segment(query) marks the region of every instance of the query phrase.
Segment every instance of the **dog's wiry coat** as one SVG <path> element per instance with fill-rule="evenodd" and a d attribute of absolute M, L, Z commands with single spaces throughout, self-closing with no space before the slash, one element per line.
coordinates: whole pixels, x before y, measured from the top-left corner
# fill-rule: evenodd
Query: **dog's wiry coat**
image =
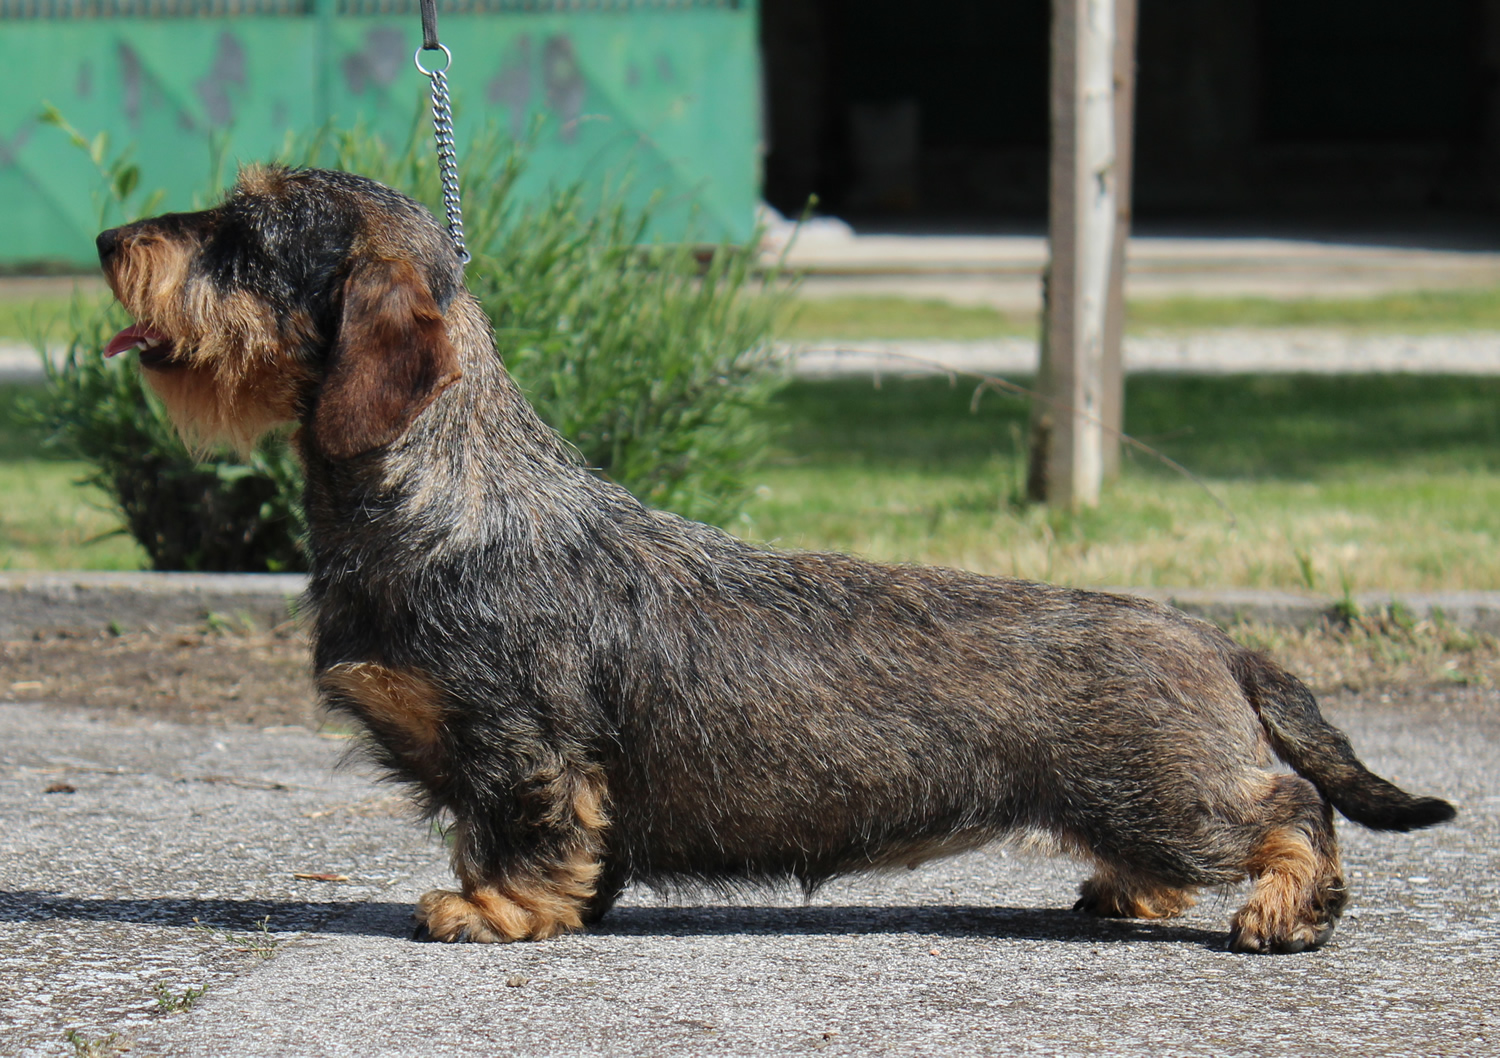
<path fill-rule="evenodd" d="M 445 234 L 427 212 L 397 193 L 347 173 L 252 169 L 220 207 L 107 231 L 98 240 L 107 277 L 137 322 L 110 350 L 140 341 L 145 372 L 185 431 L 246 441 L 274 418 L 295 419 L 306 472 L 318 682 L 328 704 L 363 723 L 376 755 L 428 808 L 457 820 L 453 861 L 461 891 L 428 893 L 417 913 L 440 940 L 541 939 L 603 915 L 626 882 L 734 884 L 795 879 L 808 889 L 842 872 L 911 864 L 1017 834 L 1038 834 L 1097 865 L 1076 906 L 1098 915 L 1160 917 L 1182 912 L 1198 888 L 1253 878 L 1255 888 L 1231 925 L 1231 945 L 1245 951 L 1297 951 L 1326 941 L 1346 899 L 1329 805 L 1371 828 L 1412 829 L 1452 817 L 1445 801 L 1411 797 L 1368 772 L 1301 683 L 1208 625 L 1147 601 L 939 569 L 874 564 L 842 555 L 773 552 L 656 510 L 582 467 L 511 383 Z"/>

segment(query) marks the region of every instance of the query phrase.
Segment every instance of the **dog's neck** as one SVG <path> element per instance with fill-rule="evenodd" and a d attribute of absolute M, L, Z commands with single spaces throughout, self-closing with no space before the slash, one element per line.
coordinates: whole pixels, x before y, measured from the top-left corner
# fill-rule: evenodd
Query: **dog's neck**
<path fill-rule="evenodd" d="M 303 443 L 307 473 L 306 510 L 315 544 L 314 574 L 343 570 L 368 577 L 386 564 L 369 550 L 372 540 L 384 540 L 402 559 L 390 563 L 391 574 L 412 572 L 414 553 L 440 563 L 475 548 L 502 547 L 519 562 L 545 540 L 549 548 L 570 538 L 586 539 L 616 506 L 636 506 L 634 499 L 584 470 L 569 445 L 539 418 L 502 365 L 488 320 L 477 302 L 465 292 L 456 297 L 447 314 L 448 337 L 459 353 L 462 377 L 438 396 L 397 443 L 341 464 L 330 461 Z"/>

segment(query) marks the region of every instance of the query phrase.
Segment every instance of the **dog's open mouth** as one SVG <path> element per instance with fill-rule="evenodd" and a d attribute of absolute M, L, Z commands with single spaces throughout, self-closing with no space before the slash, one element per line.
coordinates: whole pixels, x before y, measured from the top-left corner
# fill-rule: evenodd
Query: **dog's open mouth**
<path fill-rule="evenodd" d="M 136 323 L 119 332 L 105 347 L 104 356 L 109 358 L 130 350 L 139 350 L 142 366 L 155 367 L 164 364 L 174 351 L 174 342 L 165 335 L 147 325 Z"/>

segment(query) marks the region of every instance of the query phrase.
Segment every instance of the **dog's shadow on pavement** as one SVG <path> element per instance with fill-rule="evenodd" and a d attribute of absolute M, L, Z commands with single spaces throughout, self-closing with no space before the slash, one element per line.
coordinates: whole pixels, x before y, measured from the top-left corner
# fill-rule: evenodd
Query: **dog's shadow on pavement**
<path fill-rule="evenodd" d="M 275 934 L 314 932 L 349 933 L 401 932 L 394 924 L 399 919 L 409 935 L 412 904 L 361 900 L 356 894 L 345 900 L 236 899 L 173 897 L 78 897 L 45 890 L 0 890 L 0 924 L 39 922 L 100 922 L 202 930 L 214 933 Z M 389 920 L 390 928 L 380 927 Z"/>
<path fill-rule="evenodd" d="M 937 904 L 884 906 L 764 906 L 730 904 L 701 906 L 619 906 L 587 932 L 604 937 L 802 936 L 914 935 L 932 937 L 966 937 L 1082 943 L 1152 942 L 1225 948 L 1225 934 L 1192 926 L 1125 920 L 1098 919 L 1066 910 Z M 40 890 L 0 890 L 0 923 L 57 922 L 106 922 L 255 936 L 307 933 L 411 938 L 413 904 L 401 901 L 348 899 L 315 901 L 274 899 L 248 900 L 151 897 L 81 898 Z"/>
<path fill-rule="evenodd" d="M 984 937 L 1004 939 L 1096 943 L 1129 941 L 1192 944 L 1223 950 L 1227 935 L 1198 927 L 1128 920 L 1102 919 L 1062 909 L 936 904 L 883 906 L 768 906 L 618 907 L 590 932 L 621 936 L 786 936 L 840 936 L 906 934 L 934 937 Z"/>

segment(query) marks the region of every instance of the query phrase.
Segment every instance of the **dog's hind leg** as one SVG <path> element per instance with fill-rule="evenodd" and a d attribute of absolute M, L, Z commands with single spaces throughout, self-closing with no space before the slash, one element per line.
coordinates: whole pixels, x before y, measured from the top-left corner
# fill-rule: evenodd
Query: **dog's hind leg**
<path fill-rule="evenodd" d="M 1172 886 L 1122 870 L 1109 863 L 1101 863 L 1095 875 L 1080 885 L 1080 896 L 1073 909 L 1100 917 L 1157 919 L 1173 917 L 1182 914 L 1196 902 L 1193 888 Z"/>
<path fill-rule="evenodd" d="M 1283 774 L 1272 779 L 1272 791 L 1264 803 L 1267 818 L 1243 868 L 1255 883 L 1250 896 L 1232 920 L 1229 945 L 1232 950 L 1256 953 L 1291 953 L 1319 947 L 1330 938 L 1347 898 L 1330 807 L 1308 780 Z"/>
<path fill-rule="evenodd" d="M 478 840 L 472 822 L 459 821 L 452 860 L 462 891 L 434 890 L 420 898 L 415 917 L 430 938 L 441 941 L 500 942 L 543 939 L 582 927 L 592 916 L 601 875 L 602 834 L 607 824 L 602 779 L 565 768 L 533 785 L 542 792 L 527 799 L 548 801 L 536 828 L 542 832 L 542 843 L 521 857 L 511 853 L 497 858 L 484 847 L 495 843 Z"/>
<path fill-rule="evenodd" d="M 1091 835 L 1088 847 L 1099 866 L 1096 874 L 1082 885 L 1075 909 L 1104 917 L 1164 918 L 1179 914 L 1192 905 L 1192 892 L 1201 886 L 1234 883 L 1249 876 L 1255 884 L 1248 899 L 1232 921 L 1228 947 L 1241 952 L 1290 953 L 1319 947 L 1329 939 L 1346 900 L 1331 809 L 1316 788 L 1302 777 L 1252 771 L 1231 782 L 1199 787 L 1198 793 L 1210 795 L 1193 810 L 1127 821 L 1117 817 Z"/>

